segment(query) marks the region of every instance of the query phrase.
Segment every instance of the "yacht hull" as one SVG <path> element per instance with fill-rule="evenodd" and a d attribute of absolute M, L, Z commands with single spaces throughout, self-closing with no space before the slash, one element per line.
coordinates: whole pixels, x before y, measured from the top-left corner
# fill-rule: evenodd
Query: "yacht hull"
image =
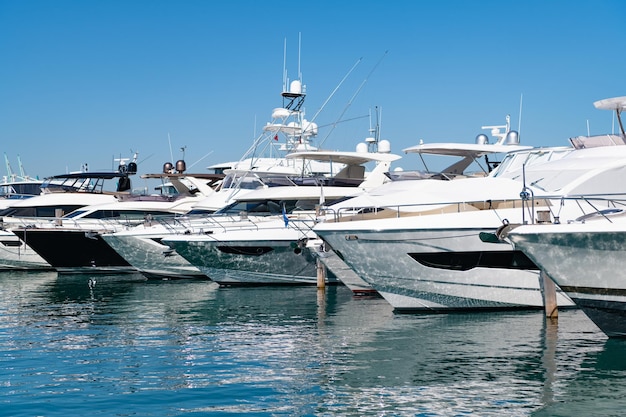
<path fill-rule="evenodd" d="M 300 248 L 295 241 L 269 240 L 239 241 L 213 240 L 172 240 L 164 239 L 164 242 L 195 266 L 212 280 L 223 286 L 289 285 L 317 285 L 317 274 L 316 259 L 308 247 Z M 328 284 L 338 283 L 335 277 L 328 277 Z"/>
<path fill-rule="evenodd" d="M 501 259 L 511 259 L 511 245 L 484 243 L 478 237 L 481 232 L 493 232 L 494 229 L 449 229 L 413 230 L 406 229 L 385 231 L 371 230 L 347 231 L 322 229 L 317 232 L 356 273 L 380 293 L 399 312 L 440 312 L 460 310 L 540 309 L 544 306 L 538 270 L 513 269 L 503 261 L 503 267 L 481 267 L 466 261 L 480 259 L 482 253 Z M 424 262 L 423 257 L 450 258 L 469 253 L 473 256 L 462 256 L 463 262 L 452 262 L 445 266 L 435 267 L 435 263 Z M 572 301 L 559 290 L 557 294 L 557 302 L 560 307 L 573 306 Z"/>
<path fill-rule="evenodd" d="M 335 275 L 339 281 L 351 290 L 355 296 L 374 296 L 379 297 L 380 295 L 374 288 L 351 269 L 334 251 L 327 248 L 320 239 L 316 239 L 306 245 L 313 249 L 313 253 L 331 273 Z"/>
<path fill-rule="evenodd" d="M 137 236 L 126 234 L 106 234 L 101 236 L 110 247 L 114 250 L 138 271 L 148 278 L 153 279 L 208 279 L 207 276 L 177 253 L 168 246 L 160 243 L 162 236 Z"/>
<path fill-rule="evenodd" d="M 72 229 L 64 228 L 52 229 L 34 228 L 17 229 L 13 232 L 34 250 L 47 262 L 60 273 L 129 273 L 137 271 L 120 256 L 103 240 L 99 234 L 82 229 Z"/>
<path fill-rule="evenodd" d="M 545 226 L 525 226 L 514 230 L 508 235 L 516 247 L 522 250 L 557 283 L 602 331 L 610 337 L 626 337 L 626 281 L 623 276 L 626 269 L 626 228 L 620 226 L 618 231 L 613 225 L 613 230 L 599 230 L 590 224 L 565 224 Z"/>
<path fill-rule="evenodd" d="M 31 248 L 19 239 L 14 233 L 7 231 L 0 231 L 0 270 L 53 270 L 52 266 L 48 263 Z"/>

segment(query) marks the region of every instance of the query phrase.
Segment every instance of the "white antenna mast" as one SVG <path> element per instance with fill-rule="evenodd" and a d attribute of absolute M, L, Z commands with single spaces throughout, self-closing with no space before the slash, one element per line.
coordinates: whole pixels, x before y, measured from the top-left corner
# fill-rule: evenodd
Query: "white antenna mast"
<path fill-rule="evenodd" d="M 587 130 L 587 136 L 590 136 L 590 130 L 589 119 L 586 120 Z"/>
<path fill-rule="evenodd" d="M 192 168 L 192 167 L 207 157 L 213 153 L 214 151 L 212 150 L 206 154 L 201 158 L 192 164 L 186 169 L 188 170 Z"/>
<path fill-rule="evenodd" d="M 372 127 L 372 113 L 371 108 L 369 112 L 369 117 L 370 123 L 369 132 L 370 136 L 365 139 L 368 146 L 368 152 L 377 151 L 377 145 L 379 141 L 380 135 L 380 115 L 383 111 L 379 111 L 379 107 L 376 105 L 376 123 L 375 127 Z"/>
<path fill-rule="evenodd" d="M 385 57 L 389 51 L 385 51 L 383 55 L 370 71 L 360 85 L 348 102 L 341 113 L 337 119 L 332 125 L 332 127 L 324 139 L 320 142 L 320 146 L 325 142 L 341 119 L 351 105 L 354 100 L 364 86 L 366 84 L 370 77 Z"/>
<path fill-rule="evenodd" d="M 520 96 L 520 107 L 518 123 L 518 134 L 521 139 L 521 131 L 522 113 L 523 94 L 523 92 Z"/>
<path fill-rule="evenodd" d="M 171 161 L 174 161 L 172 149 L 171 142 L 170 134 L 168 131 L 168 140 L 170 151 L 170 155 Z"/>
<path fill-rule="evenodd" d="M 322 105 L 311 120 L 311 122 L 315 121 L 317 117 L 337 91 L 343 83 L 348 77 L 360 62 L 361 62 L 362 58 L 359 58 L 352 67 L 343 78 L 340 82 L 331 93 L 330 95 Z"/>
<path fill-rule="evenodd" d="M 284 49 L 283 68 L 283 91 L 287 91 L 287 75 L 286 62 L 287 40 L 285 37 L 284 42 Z"/>
<path fill-rule="evenodd" d="M 298 79 L 301 83 L 302 81 L 302 77 L 300 64 L 301 62 L 301 32 L 299 32 L 299 38 L 298 43 L 299 41 L 298 48 Z"/>
<path fill-rule="evenodd" d="M 380 139 L 380 132 L 382 128 L 383 122 L 383 108 L 381 107 L 376 106 L 376 142 L 377 144 Z"/>

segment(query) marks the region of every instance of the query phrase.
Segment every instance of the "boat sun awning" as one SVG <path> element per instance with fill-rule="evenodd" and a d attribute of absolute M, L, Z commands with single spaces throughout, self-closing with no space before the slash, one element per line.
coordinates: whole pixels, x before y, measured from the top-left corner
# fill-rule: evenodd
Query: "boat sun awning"
<path fill-rule="evenodd" d="M 304 159 L 329 162 L 340 163 L 348 165 L 359 165 L 374 161 L 392 162 L 401 158 L 401 156 L 389 153 L 357 152 L 349 152 L 314 150 L 316 151 L 308 151 L 294 152 L 286 155 L 286 158 L 291 159 Z"/>
<path fill-rule="evenodd" d="M 403 149 L 404 153 L 414 153 L 438 155 L 465 157 L 478 157 L 489 154 L 498 153 L 507 153 L 513 151 L 532 149 L 532 146 L 514 145 L 484 144 L 466 143 L 468 144 L 458 143 L 434 143 L 432 144 L 422 144 Z"/>

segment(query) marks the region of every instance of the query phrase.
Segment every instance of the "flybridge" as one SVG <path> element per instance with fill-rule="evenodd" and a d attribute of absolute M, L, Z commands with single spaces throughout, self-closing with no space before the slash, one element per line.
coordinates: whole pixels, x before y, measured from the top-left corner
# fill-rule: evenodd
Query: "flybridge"
<path fill-rule="evenodd" d="M 128 173 L 114 172 L 77 172 L 52 176 L 44 179 L 41 188 L 43 193 L 58 192 L 80 192 L 103 193 L 105 181 L 118 178 L 117 191 L 121 192 L 130 190 L 130 180 Z"/>
<path fill-rule="evenodd" d="M 118 179 L 115 192 L 125 192 L 131 190 L 131 183 L 130 176 L 137 174 L 137 162 L 138 152 L 135 153 L 131 161 L 127 164 L 128 158 L 118 158 L 119 163 L 117 171 L 88 171 L 87 165 L 83 165 L 83 171 L 61 174 L 45 178 L 41 186 L 42 193 L 59 192 L 77 192 L 100 193 L 104 192 L 105 181 L 109 180 Z"/>

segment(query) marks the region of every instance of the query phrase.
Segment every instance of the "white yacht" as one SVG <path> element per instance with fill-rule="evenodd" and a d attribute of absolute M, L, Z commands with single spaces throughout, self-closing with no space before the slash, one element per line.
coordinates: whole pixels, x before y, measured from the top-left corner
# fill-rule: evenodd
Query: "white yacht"
<path fill-rule="evenodd" d="M 419 171 L 408 171 L 400 170 L 386 173 L 394 181 L 417 180 L 446 180 L 483 177 L 500 164 L 499 160 L 503 154 L 514 151 L 531 149 L 531 146 L 523 146 L 519 144 L 519 137 L 516 131 L 511 130 L 510 121 L 510 116 L 507 115 L 505 125 L 483 126 L 482 129 L 488 129 L 496 142 L 490 143 L 487 134 L 479 134 L 474 143 L 450 142 L 424 143 L 405 149 L 403 153 L 412 154 L 417 154 L 421 159 L 424 169 Z M 339 256 L 320 239 L 310 239 L 306 244 L 330 272 L 336 276 L 357 295 L 378 295 L 375 289 L 351 269 Z M 440 170 L 434 170 L 429 167 L 453 158 L 454 162 Z M 397 184 L 400 188 L 411 187 L 410 183 Z M 413 199 L 412 192 L 407 194 Z M 426 161 L 428 157 L 435 160 Z M 389 185 L 386 189 L 393 188 Z"/>
<path fill-rule="evenodd" d="M 205 274 L 163 243 L 163 239 L 176 234 L 190 235 L 216 229 L 224 229 L 229 222 L 241 227 L 239 210 L 247 210 L 243 223 L 250 224 L 253 218 L 281 214 L 283 208 L 278 205 L 283 200 L 287 216 L 296 208 L 296 202 L 305 203 L 312 210 L 311 200 L 319 201 L 322 186 L 328 199 L 353 193 L 359 185 L 366 186 L 373 182 L 377 185 L 388 179 L 383 174 L 398 156 L 388 154 L 388 142 L 361 144 L 356 152 L 322 151 L 312 144 L 318 133 L 317 125 L 305 118 L 303 105 L 306 94 L 299 80 L 283 85 L 283 107 L 273 109 L 271 121 L 264 126 L 263 132 L 254 142 L 252 146 L 238 162 L 218 164 L 208 168 L 213 172 L 226 175 L 217 191 L 197 204 L 186 215 L 148 228 L 106 234 L 102 236 L 117 252 L 146 276 L 156 278 L 181 278 L 206 277 Z M 366 163 L 378 161 L 382 164 L 375 173 L 366 172 Z M 230 207 L 217 217 L 211 215 L 226 207 Z M 375 145 L 382 152 L 367 152 Z M 277 197 L 277 192 L 284 193 L 282 197 Z M 288 191 L 275 191 L 286 187 Z"/>
<path fill-rule="evenodd" d="M 624 278 L 626 246 L 626 201 L 623 195 L 609 195 L 598 198 L 588 194 L 580 197 L 569 196 L 562 200 L 585 207 L 594 207 L 593 211 L 575 219 L 561 219 L 557 222 L 523 224 L 518 226 L 512 225 L 500 233 L 499 238 L 513 242 L 514 250 L 520 250 L 565 291 L 599 328 L 610 337 L 626 337 L 626 326 L 624 318 L 626 310 L 626 284 Z M 626 96 L 597 102 L 596 107 L 616 108 L 622 138 L 626 138 L 626 134 L 620 116 L 621 112 L 626 108 Z M 626 189 L 619 180 L 617 191 L 624 193 Z"/>
<path fill-rule="evenodd" d="M 10 199 L 4 209 L 0 210 L 0 269 L 51 269 L 50 265 L 31 248 L 17 237 L 10 229 L 21 226 L 27 222 L 31 222 L 45 218 L 59 217 L 76 209 L 87 205 L 118 201 L 116 196 L 124 195 L 129 193 L 130 183 L 129 175 L 133 175 L 136 171 L 136 162 L 130 162 L 123 170 L 121 165 L 119 171 L 107 172 L 88 172 L 84 170 L 76 172 L 49 177 L 43 180 L 40 186 L 40 195 L 32 196 L 28 198 Z M 118 191 L 109 191 L 105 185 L 109 182 L 116 182 L 114 188 Z"/>
<path fill-rule="evenodd" d="M 574 220 L 558 223 L 521 225 L 513 228 L 501 237 L 512 242 L 515 250 L 521 251 L 568 295 L 604 333 L 610 337 L 626 338 L 626 281 L 623 276 L 626 269 L 626 201 L 622 195 L 620 199 L 612 197 L 607 199 L 615 206 L 591 213 Z M 573 200 L 582 205 L 594 204 L 606 207 L 606 203 L 589 196 L 584 196 Z"/>
<path fill-rule="evenodd" d="M 216 164 L 208 167 L 210 172 L 226 175 L 217 191 L 197 204 L 192 214 L 211 214 L 233 202 L 237 198 L 255 189 L 287 185 L 298 185 L 324 177 L 334 177 L 345 167 L 341 162 L 296 158 L 286 158 L 287 154 L 299 152 L 317 151 L 312 141 L 318 134 L 318 127 L 315 122 L 307 120 L 305 116 L 304 103 L 306 96 L 305 86 L 298 80 L 291 81 L 288 90 L 286 80 L 281 94 L 283 106 L 272 110 L 270 122 L 265 125 L 262 132 L 255 140 L 239 161 Z"/>
<path fill-rule="evenodd" d="M 145 230 L 133 230 L 103 235 L 104 240 L 147 276 L 189 277 L 194 275 L 192 265 L 204 275 L 224 285 L 275 283 L 279 281 L 285 283 L 315 282 L 315 274 L 311 275 L 311 265 L 315 269 L 314 261 L 308 254 L 308 249 L 298 246 L 306 238 L 313 236 L 310 230 L 315 219 L 315 207 L 322 201 L 336 201 L 361 192 L 364 188 L 377 186 L 388 179 L 385 175 L 391 163 L 401 157 L 385 152 L 346 152 L 317 150 L 290 154 L 286 158 L 296 160 L 313 159 L 334 161 L 345 167 L 333 177 L 308 177 L 303 183 L 301 178 L 292 178 L 293 184 L 258 189 L 238 196 L 233 203 L 213 214 L 198 217 L 191 211 L 187 218 L 179 218 Z M 282 245 L 289 258 L 279 280 L 271 278 L 272 271 L 258 281 L 253 272 L 244 277 L 246 268 L 255 271 L 255 262 L 265 262 L 276 254 L 275 248 L 262 252 L 273 245 Z M 236 251 L 226 254 L 228 243 L 220 244 L 221 257 L 229 266 L 215 264 L 206 256 L 200 256 L 199 245 L 212 246 L 215 242 L 230 238 L 237 239 L 238 243 L 230 242 L 231 247 L 237 246 L 242 253 Z M 364 165 L 368 162 L 378 162 L 376 168 L 366 174 Z M 237 258 L 238 270 L 234 275 L 231 270 L 235 261 L 227 258 Z M 193 259 L 189 259 L 188 245 L 196 248 Z M 253 258 L 249 254 L 253 247 L 255 255 L 267 255 Z M 249 246 L 245 252 L 243 246 Z M 295 274 L 294 269 L 301 272 Z"/>
<path fill-rule="evenodd" d="M 73 273 L 88 272 L 92 273 L 135 272 L 134 268 L 130 265 L 114 251 L 100 238 L 100 234 L 137 226 L 148 227 L 160 217 L 172 217 L 177 214 L 186 213 L 193 205 L 213 191 L 210 185 L 215 184 L 215 175 L 206 176 L 201 173 L 199 179 L 190 174 L 180 171 L 172 172 L 168 171 L 159 175 L 178 191 L 175 195 L 116 195 L 112 202 L 88 205 L 78 208 L 66 215 L 49 220 L 19 218 L 21 225 L 10 230 L 55 269 L 61 273 Z M 184 165 L 179 161 L 180 169 L 184 169 Z"/>
<path fill-rule="evenodd" d="M 616 178 L 620 178 L 626 170 L 624 139 L 617 134 L 586 138 L 580 137 L 571 140 L 572 147 L 523 150 L 509 153 L 497 169 L 484 178 L 469 178 L 462 181 L 435 181 L 431 180 L 392 182 L 356 198 L 325 208 L 334 214 L 331 219 L 315 226 L 314 231 L 359 275 L 380 293 L 399 311 L 441 311 L 477 309 L 543 308 L 543 300 L 537 271 L 527 269 L 534 266 L 528 258 L 504 245 L 495 245 L 477 238 L 481 233 L 488 234 L 509 223 L 519 223 L 543 216 L 554 218 L 579 217 L 584 207 L 564 204 L 547 196 L 577 193 L 610 193 L 616 190 Z M 573 306 L 571 299 L 559 291 L 557 303 L 561 306 Z M 596 103 L 596 107 L 615 109 L 613 105 Z"/>

